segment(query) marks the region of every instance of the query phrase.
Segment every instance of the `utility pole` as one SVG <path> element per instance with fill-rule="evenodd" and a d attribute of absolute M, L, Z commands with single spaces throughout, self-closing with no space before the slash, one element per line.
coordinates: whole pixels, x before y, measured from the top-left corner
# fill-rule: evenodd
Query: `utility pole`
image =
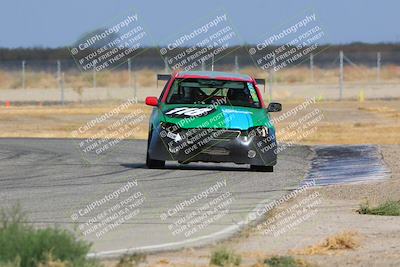
<path fill-rule="evenodd" d="M 214 71 L 214 56 L 213 54 L 212 58 L 211 71 Z"/>
<path fill-rule="evenodd" d="M 22 62 L 22 88 L 25 89 L 25 63 L 26 63 L 24 59 Z"/>
<path fill-rule="evenodd" d="M 203 59 L 201 65 L 201 70 L 204 71 L 206 70 L 205 62 Z"/>
<path fill-rule="evenodd" d="M 377 76 L 376 78 L 378 83 L 380 80 L 381 64 L 381 53 L 379 52 L 377 52 Z"/>
<path fill-rule="evenodd" d="M 343 82 L 344 78 L 343 69 L 343 51 L 340 51 L 339 56 L 340 61 L 340 65 L 339 82 L 339 99 L 342 100 L 343 94 L 343 85 L 344 87 Z"/>

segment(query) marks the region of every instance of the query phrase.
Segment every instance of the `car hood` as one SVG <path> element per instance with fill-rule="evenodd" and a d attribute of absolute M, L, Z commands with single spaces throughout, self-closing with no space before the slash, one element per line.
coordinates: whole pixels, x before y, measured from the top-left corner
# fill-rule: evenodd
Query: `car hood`
<path fill-rule="evenodd" d="M 261 108 L 255 108 L 234 106 L 220 105 L 216 106 L 208 105 L 184 104 L 175 105 L 165 104 L 160 107 L 161 117 L 162 122 L 177 124 L 182 128 L 186 129 L 191 128 L 215 128 L 232 129 L 247 130 L 250 128 L 255 126 L 270 125 L 269 120 L 269 116 L 265 109 Z"/>

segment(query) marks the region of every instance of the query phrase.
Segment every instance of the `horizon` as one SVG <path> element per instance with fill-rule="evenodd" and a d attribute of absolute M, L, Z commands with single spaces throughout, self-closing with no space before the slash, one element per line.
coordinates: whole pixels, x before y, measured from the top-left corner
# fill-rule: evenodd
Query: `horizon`
<path fill-rule="evenodd" d="M 330 46 L 334 47 L 347 46 L 354 46 L 359 45 L 364 46 L 396 46 L 400 45 L 400 42 L 379 42 L 373 43 L 361 42 L 355 41 L 357 42 L 343 43 L 322 43 L 318 45 L 321 46 Z M 22 47 L 4 47 L 0 46 L 0 50 L 5 49 L 12 50 L 16 50 L 20 49 L 24 50 L 35 49 L 41 49 L 45 50 L 47 49 L 52 50 L 63 49 L 67 49 L 71 47 L 71 46 L 49 47 L 40 46 Z M 229 46 L 228 47 L 228 48 L 239 47 L 245 47 L 249 46 L 250 47 L 255 45 L 255 43 L 243 43 L 245 44 L 240 44 Z M 150 46 L 144 45 L 140 48 L 143 49 L 155 49 L 160 47 L 160 45 L 156 45 Z M 270 47 L 280 46 L 284 44 L 278 44 L 277 45 L 273 45 Z M 189 47 L 189 45 L 187 46 L 183 46 L 179 48 L 185 48 Z"/>

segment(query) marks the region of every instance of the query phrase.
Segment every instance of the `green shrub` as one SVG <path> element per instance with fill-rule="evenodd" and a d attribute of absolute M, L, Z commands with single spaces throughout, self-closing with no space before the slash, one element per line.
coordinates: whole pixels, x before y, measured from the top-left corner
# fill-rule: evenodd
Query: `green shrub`
<path fill-rule="evenodd" d="M 293 257 L 289 256 L 275 256 L 264 260 L 264 264 L 265 264 L 270 267 L 298 267 L 300 266 L 296 260 Z"/>
<path fill-rule="evenodd" d="M 229 250 L 225 248 L 220 248 L 212 253 L 210 261 L 210 265 L 211 264 L 219 266 L 239 266 L 241 262 L 241 258 L 240 255 L 236 255 L 232 250 Z"/>
<path fill-rule="evenodd" d="M 400 216 L 400 201 L 388 201 L 382 204 L 381 204 L 376 207 L 371 207 L 368 202 L 364 204 L 361 204 L 359 209 L 357 211 L 358 213 L 363 214 L 377 215 L 388 216 Z"/>
<path fill-rule="evenodd" d="M 65 266 L 96 266 L 98 263 L 86 259 L 86 254 L 89 252 L 91 245 L 85 241 L 79 240 L 69 231 L 57 228 L 52 228 L 36 229 L 31 225 L 26 223 L 26 218 L 18 206 L 7 211 L 3 210 L 0 211 L 0 265 L 5 264 L 13 266 L 22 266 L 24 267 L 37 266 L 41 263 L 45 264 L 50 259 L 53 261 L 65 263 Z"/>
<path fill-rule="evenodd" d="M 4 262 L 6 263 L 2 262 L 0 262 L 0 267 L 18 267 L 22 266 L 20 264 L 21 261 L 19 257 L 17 257 L 13 260 L 15 261 Z"/>

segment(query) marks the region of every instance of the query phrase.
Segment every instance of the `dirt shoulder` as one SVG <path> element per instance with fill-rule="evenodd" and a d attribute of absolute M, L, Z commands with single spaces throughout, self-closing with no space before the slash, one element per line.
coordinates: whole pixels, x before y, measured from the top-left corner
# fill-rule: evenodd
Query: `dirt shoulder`
<path fill-rule="evenodd" d="M 362 202 L 367 200 L 371 203 L 380 203 L 386 200 L 400 200 L 400 145 L 385 145 L 380 147 L 387 166 L 392 172 L 392 177 L 388 180 L 370 183 L 324 187 L 316 189 L 311 189 L 283 204 L 269 213 L 263 224 L 244 230 L 239 236 L 218 244 L 198 249 L 189 249 L 175 252 L 155 254 L 147 256 L 147 263 L 151 266 L 208 266 L 212 251 L 221 246 L 231 248 L 241 255 L 243 266 L 252 266 L 262 259 L 276 255 L 289 255 L 295 258 L 302 259 L 315 266 L 400 266 L 400 217 L 361 215 L 356 212 Z M 356 233 L 357 247 L 350 249 L 346 249 L 312 255 L 303 255 L 299 252 L 310 246 L 320 244 L 328 237 L 344 232 L 351 232 Z M 300 212 L 303 219 L 297 224 L 292 220 L 288 219 L 288 211 L 295 213 L 306 208 L 306 212 Z M 276 220 L 272 219 L 283 213 L 285 215 Z M 112 266 L 115 262 L 106 262 L 107 266 Z M 313 206 L 309 210 L 308 206 Z"/>

